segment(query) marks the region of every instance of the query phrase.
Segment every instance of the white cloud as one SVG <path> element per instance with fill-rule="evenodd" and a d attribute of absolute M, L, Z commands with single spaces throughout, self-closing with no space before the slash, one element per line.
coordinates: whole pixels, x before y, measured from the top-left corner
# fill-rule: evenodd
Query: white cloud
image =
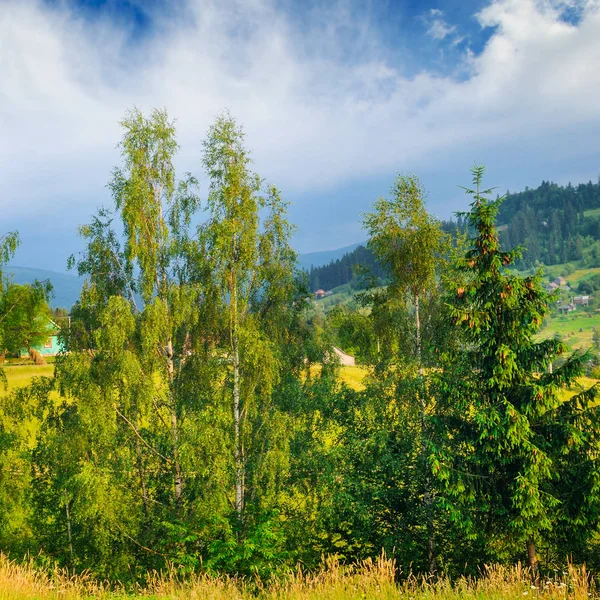
<path fill-rule="evenodd" d="M 456 32 L 456 25 L 449 25 L 444 18 L 444 12 L 439 9 L 430 9 L 423 18 L 427 26 L 427 33 L 433 38 L 437 40 L 443 40 L 452 34 Z"/>
<path fill-rule="evenodd" d="M 0 179 L 3 183 L 0 210 L 25 214 L 34 206 L 42 212 L 58 205 L 67 208 L 86 201 L 85 214 L 95 209 L 112 166 L 118 161 L 119 120 L 129 106 L 166 106 L 177 120 L 182 147 L 181 166 L 200 174 L 200 142 L 213 117 L 226 106 L 244 124 L 259 172 L 289 192 L 323 191 L 352 180 L 408 168 L 417 169 L 434 153 L 482 147 L 494 140 L 513 144 L 518 154 L 521 140 L 540 138 L 540 154 L 556 132 L 585 124 L 591 140 L 600 134 L 600 35 L 599 2 L 587 0 L 577 4 L 582 14 L 576 26 L 560 19 L 567 3 L 547 0 L 496 0 L 476 15 L 481 25 L 495 30 L 480 55 L 464 54 L 467 78 L 437 75 L 423 68 L 417 76 L 406 77 L 407 65 L 392 61 L 377 32 L 342 3 L 326 13 L 316 9 L 301 28 L 289 14 L 277 11 L 269 0 L 191 1 L 176 20 L 163 19 L 157 32 L 136 46 L 128 42 L 127 34 L 108 21 L 90 24 L 64 7 L 53 9 L 32 0 L 4 0 L 0 5 Z M 434 12 L 430 34 L 442 40 L 456 31 L 444 22 L 442 12 Z"/>

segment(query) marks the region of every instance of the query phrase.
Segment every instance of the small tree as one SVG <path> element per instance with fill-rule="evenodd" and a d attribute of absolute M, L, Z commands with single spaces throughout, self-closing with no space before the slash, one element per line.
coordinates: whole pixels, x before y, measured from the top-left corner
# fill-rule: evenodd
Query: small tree
<path fill-rule="evenodd" d="M 474 198 L 467 219 L 475 234 L 465 255 L 457 264 L 457 272 L 448 283 L 447 307 L 464 341 L 459 349 L 448 356 L 444 371 L 439 378 L 440 390 L 436 407 L 438 424 L 444 441 L 432 456 L 433 469 L 445 487 L 445 502 L 457 521 L 461 522 L 473 537 L 484 536 L 488 548 L 498 548 L 498 542 L 521 543 L 527 548 L 528 559 L 534 578 L 539 574 L 536 547 L 544 533 L 567 523 L 575 536 L 589 535 L 589 527 L 597 514 L 599 502 L 597 443 L 600 439 L 600 413 L 591 403 L 596 395 L 595 386 L 566 400 L 560 391 L 574 383 L 583 370 L 585 355 L 575 354 L 551 374 L 547 371 L 554 358 L 568 349 L 558 339 L 534 340 L 548 310 L 547 295 L 542 286 L 540 272 L 530 277 L 521 277 L 508 271 L 508 267 L 520 258 L 521 250 L 501 251 L 494 222 L 503 197 L 493 202 L 487 198 L 492 190 L 480 191 L 484 168 L 476 166 L 473 170 L 474 189 L 465 190 Z M 577 488 L 588 492 L 574 495 L 567 484 L 574 471 L 580 478 Z"/>
<path fill-rule="evenodd" d="M 368 246 L 383 266 L 387 268 L 390 278 L 389 292 L 393 296 L 403 296 L 408 293 L 413 303 L 415 315 L 415 352 L 417 363 L 421 362 L 422 347 L 421 336 L 420 301 L 423 295 L 433 289 L 437 259 L 443 247 L 445 237 L 438 222 L 427 213 L 424 203 L 425 193 L 418 178 L 413 175 L 403 176 L 399 175 L 396 180 L 392 189 L 393 199 L 378 198 L 374 205 L 375 212 L 365 214 L 364 225 L 369 234 Z"/>
<path fill-rule="evenodd" d="M 2 316 L 3 334 L 3 346 L 10 354 L 17 354 L 24 348 L 30 353 L 34 347 L 42 344 L 48 338 L 50 326 L 50 311 L 47 300 L 52 288 L 49 282 L 44 283 L 36 281 L 32 284 L 23 285 L 9 284 L 5 291 L 0 307 L 0 312 Z"/>
<path fill-rule="evenodd" d="M 18 232 L 10 232 L 0 237 L 0 355 L 7 350 L 12 353 L 17 353 L 25 347 L 29 352 L 33 346 L 42 343 L 48 336 L 48 319 L 50 312 L 47 301 L 52 289 L 50 281 L 42 282 L 36 281 L 32 284 L 24 285 L 13 284 L 4 277 L 3 270 L 4 265 L 11 259 L 20 243 Z"/>
<path fill-rule="evenodd" d="M 12 258 L 20 242 L 19 237 L 17 232 L 10 232 L 0 236 L 0 306 L 4 304 L 4 296 L 7 283 L 4 278 L 3 269 L 4 265 Z M 6 316 L 2 309 L 0 312 L 0 355 L 4 355 L 5 348 L 4 341 L 4 327 L 3 323 Z M 0 369 L 0 378 L 4 379 L 4 371 Z"/>

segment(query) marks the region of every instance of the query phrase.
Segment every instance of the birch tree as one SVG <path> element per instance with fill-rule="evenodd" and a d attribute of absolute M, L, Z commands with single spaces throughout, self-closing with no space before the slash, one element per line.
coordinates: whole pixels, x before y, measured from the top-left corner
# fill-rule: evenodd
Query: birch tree
<path fill-rule="evenodd" d="M 418 178 L 413 175 L 403 176 L 399 175 L 392 188 L 392 199 L 378 198 L 374 205 L 374 212 L 365 214 L 364 224 L 369 234 L 368 246 L 390 274 L 390 291 L 394 294 L 409 294 L 414 308 L 415 332 L 415 355 L 420 367 L 422 351 L 420 303 L 423 295 L 433 289 L 437 258 L 443 247 L 444 237 L 438 222 L 427 213 L 424 202 L 425 193 Z"/>
<path fill-rule="evenodd" d="M 374 205 L 374 212 L 365 214 L 364 224 L 369 234 L 368 246 L 389 274 L 389 284 L 385 295 L 387 304 L 398 302 L 403 303 L 406 297 L 410 298 L 414 312 L 414 359 L 418 372 L 418 380 L 408 384 L 409 393 L 417 400 L 420 411 L 420 453 L 424 487 L 422 500 L 427 520 L 427 540 L 429 571 L 434 572 L 436 568 L 433 515 L 433 486 L 427 461 L 429 438 L 428 423 L 428 397 L 427 382 L 423 379 L 421 307 L 423 296 L 431 296 L 434 290 L 436 269 L 440 254 L 443 250 L 445 237 L 437 221 L 427 213 L 424 203 L 425 193 L 418 178 L 413 175 L 399 175 L 392 188 L 392 199 L 378 198 Z M 407 369 L 399 369 L 399 374 Z"/>
<path fill-rule="evenodd" d="M 196 181 L 190 174 L 177 181 L 173 159 L 178 149 L 174 125 L 164 110 L 154 110 L 148 118 L 134 108 L 121 123 L 124 133 L 120 146 L 123 162 L 121 167 L 114 169 L 109 186 L 114 202 L 114 209 L 103 209 L 79 231 L 88 244 L 85 251 L 70 261 L 86 279 L 81 296 L 73 311 L 72 327 L 66 334 L 68 353 L 57 362 L 57 378 L 64 394 L 75 399 L 82 419 L 96 419 L 95 427 L 91 428 L 90 444 L 95 450 L 84 455 L 83 461 L 104 456 L 101 467 L 114 489 L 124 488 L 135 497 L 135 510 L 142 512 L 134 522 L 147 524 L 136 533 L 146 538 L 141 540 L 128 533 L 137 549 L 160 544 L 170 553 L 168 524 L 183 517 L 185 476 L 181 455 L 182 422 L 185 418 L 185 402 L 178 381 L 186 355 L 185 343 L 196 302 L 198 284 L 186 279 L 187 250 L 192 216 L 199 204 L 195 191 Z M 75 499 L 71 505 L 70 518 L 75 522 L 82 507 Z M 153 521 L 162 523 L 161 530 L 148 525 Z M 101 472 L 98 464 L 90 473 Z"/>
<path fill-rule="evenodd" d="M 244 134 L 233 118 L 226 114 L 217 118 L 204 143 L 204 164 L 210 185 L 207 202 L 209 218 L 199 234 L 219 302 L 225 315 L 226 335 L 222 341 L 231 367 L 231 412 L 233 420 L 234 498 L 233 505 L 239 521 L 243 522 L 248 488 L 247 473 L 250 437 L 249 422 L 255 412 L 257 396 L 268 397 L 278 376 L 277 337 L 281 322 L 281 312 L 289 303 L 294 284 L 292 275 L 295 256 L 289 245 L 292 229 L 285 218 L 285 204 L 274 186 L 263 190 L 261 179 L 250 170 L 250 157 L 244 145 Z M 266 216 L 261 224 L 261 210 Z"/>

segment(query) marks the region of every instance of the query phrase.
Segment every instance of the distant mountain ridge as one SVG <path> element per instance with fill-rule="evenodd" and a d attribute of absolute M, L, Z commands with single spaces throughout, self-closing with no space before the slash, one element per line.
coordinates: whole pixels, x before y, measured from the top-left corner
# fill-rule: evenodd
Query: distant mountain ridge
<path fill-rule="evenodd" d="M 50 301 L 50 306 L 54 308 L 59 307 L 70 309 L 79 297 L 84 280 L 76 275 L 43 269 L 8 265 L 5 269 L 5 273 L 15 284 L 24 284 L 31 283 L 36 280 L 50 280 L 54 289 L 54 294 Z M 321 267 L 341 258 L 361 245 L 365 245 L 366 242 L 360 242 L 337 249 L 307 253 L 298 255 L 298 265 L 306 271 L 310 271 L 311 267 Z"/>
<path fill-rule="evenodd" d="M 37 279 L 40 281 L 50 280 L 54 288 L 53 293 L 49 303 L 52 308 L 62 307 L 69 310 L 79 297 L 83 283 L 83 279 L 75 275 L 42 269 L 23 267 L 8 265 L 4 271 L 6 276 L 15 283 L 20 285 L 31 283 Z"/>
<path fill-rule="evenodd" d="M 332 250 L 307 253 L 298 255 L 298 264 L 303 270 L 310 271 L 311 267 L 321 267 L 341 258 L 345 255 L 351 252 L 359 246 L 366 246 L 366 241 L 359 242 L 340 248 Z"/>

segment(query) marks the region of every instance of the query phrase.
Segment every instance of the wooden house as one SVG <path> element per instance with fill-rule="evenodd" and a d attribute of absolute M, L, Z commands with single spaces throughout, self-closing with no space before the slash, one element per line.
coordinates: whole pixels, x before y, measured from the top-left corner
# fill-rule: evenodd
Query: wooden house
<path fill-rule="evenodd" d="M 573 299 L 573 303 L 574 305 L 587 306 L 589 305 L 590 297 L 591 296 L 586 295 L 583 295 L 579 296 L 575 296 Z"/>
<path fill-rule="evenodd" d="M 568 314 L 571 312 L 576 310 L 576 306 L 572 303 L 568 303 L 559 307 L 559 313 L 564 314 Z"/>

